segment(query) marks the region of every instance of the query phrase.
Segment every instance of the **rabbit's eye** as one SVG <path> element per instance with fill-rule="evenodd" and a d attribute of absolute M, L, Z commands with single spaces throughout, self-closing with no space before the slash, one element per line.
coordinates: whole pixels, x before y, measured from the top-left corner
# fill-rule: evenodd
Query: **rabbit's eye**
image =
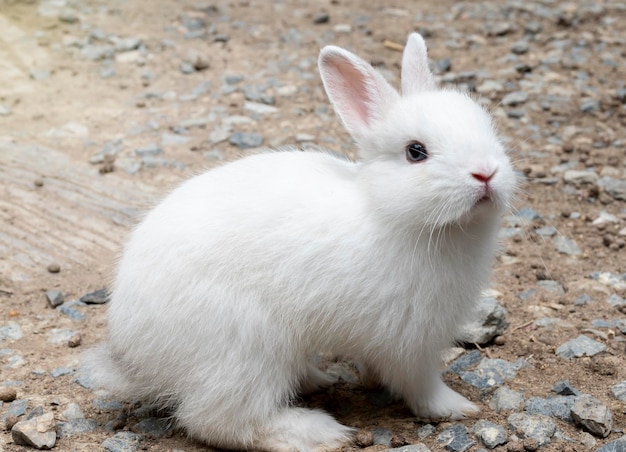
<path fill-rule="evenodd" d="M 418 142 L 413 142 L 408 144 L 406 148 L 406 156 L 407 160 L 411 163 L 415 163 L 420 162 L 426 160 L 428 156 L 428 152 L 426 148 L 422 143 Z"/>

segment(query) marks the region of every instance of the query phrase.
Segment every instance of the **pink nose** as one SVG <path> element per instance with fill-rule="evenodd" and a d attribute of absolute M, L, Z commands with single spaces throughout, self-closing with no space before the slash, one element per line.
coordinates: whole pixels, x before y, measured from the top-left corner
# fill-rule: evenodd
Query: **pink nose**
<path fill-rule="evenodd" d="M 491 180 L 495 173 L 495 171 L 494 171 L 490 173 L 481 171 L 479 172 L 473 172 L 472 175 L 475 179 L 479 181 L 484 183 L 488 183 Z"/>

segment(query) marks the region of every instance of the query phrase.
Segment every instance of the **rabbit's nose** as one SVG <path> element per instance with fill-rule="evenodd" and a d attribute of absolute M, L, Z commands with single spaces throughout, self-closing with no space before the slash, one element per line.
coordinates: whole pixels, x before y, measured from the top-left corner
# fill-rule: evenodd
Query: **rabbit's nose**
<path fill-rule="evenodd" d="M 471 172 L 472 177 L 481 182 L 486 183 L 487 183 L 492 179 L 496 172 L 496 170 L 488 171 L 480 170 L 482 171 Z"/>

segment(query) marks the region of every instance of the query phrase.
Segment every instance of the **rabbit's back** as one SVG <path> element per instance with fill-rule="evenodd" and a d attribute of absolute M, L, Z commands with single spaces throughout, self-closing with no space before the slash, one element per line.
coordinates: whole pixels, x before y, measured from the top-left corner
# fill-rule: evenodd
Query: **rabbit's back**
<path fill-rule="evenodd" d="M 359 249 L 363 249 L 373 233 L 367 231 L 369 222 L 364 212 L 366 207 L 355 186 L 356 164 L 324 153 L 278 152 L 255 156 L 229 164 L 190 179 L 173 192 L 145 218 L 133 233 L 120 262 L 109 311 L 112 341 L 123 346 L 131 340 L 142 340 L 140 330 L 153 328 L 158 322 L 162 331 L 179 327 L 212 331 L 238 330 L 237 322 L 243 322 L 257 310 L 277 319 L 311 317 L 311 312 L 325 312 L 330 307 L 308 304 L 304 299 L 321 298 L 321 291 L 332 297 L 329 292 L 341 290 L 335 279 L 341 274 L 353 273 Z M 158 339 L 150 337 L 151 344 L 158 344 Z"/>

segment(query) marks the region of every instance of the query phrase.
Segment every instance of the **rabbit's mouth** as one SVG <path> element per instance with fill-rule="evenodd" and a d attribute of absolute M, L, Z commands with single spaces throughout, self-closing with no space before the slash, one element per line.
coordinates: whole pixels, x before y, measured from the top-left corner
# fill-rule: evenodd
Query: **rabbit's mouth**
<path fill-rule="evenodd" d="M 488 202 L 492 202 L 493 200 L 490 194 L 488 193 L 487 193 L 482 196 L 482 197 L 478 199 L 477 204 L 480 204 Z"/>
<path fill-rule="evenodd" d="M 487 191 L 481 195 L 476 201 L 474 205 L 475 208 L 478 208 L 491 207 L 496 205 L 496 201 L 490 191 Z"/>

